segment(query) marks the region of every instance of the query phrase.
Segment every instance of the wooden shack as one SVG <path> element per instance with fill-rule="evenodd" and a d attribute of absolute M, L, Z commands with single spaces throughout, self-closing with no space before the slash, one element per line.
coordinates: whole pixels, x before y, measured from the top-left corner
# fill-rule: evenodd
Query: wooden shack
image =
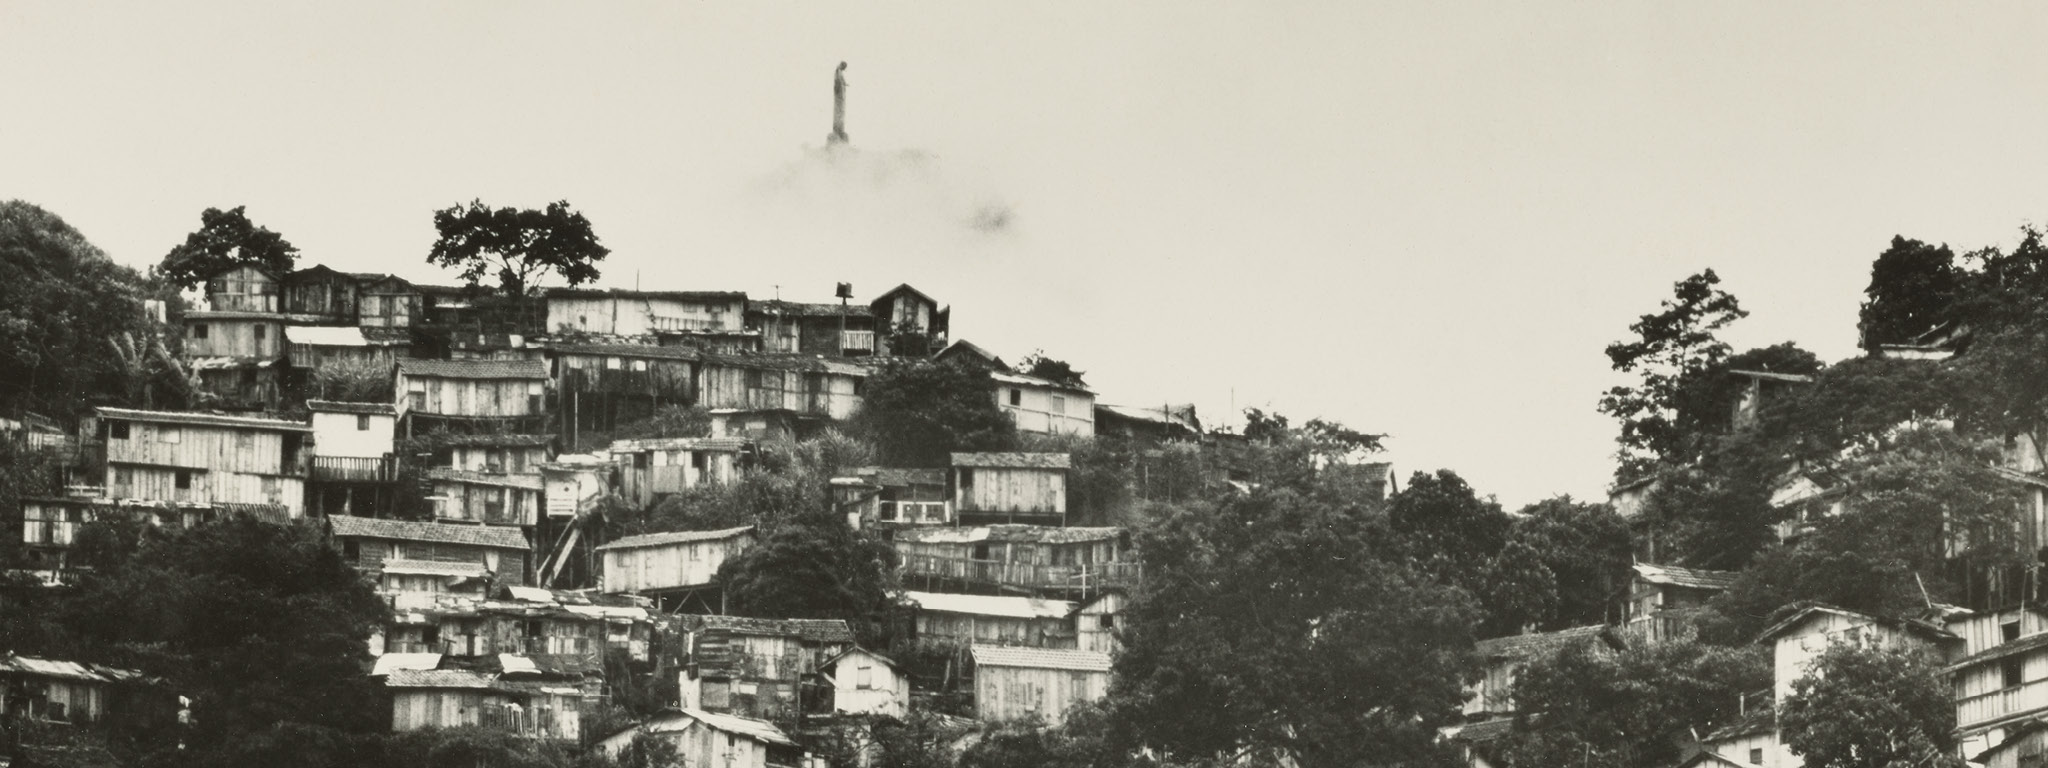
<path fill-rule="evenodd" d="M 116 710 L 125 690 L 146 682 L 146 676 L 137 671 L 67 660 L 19 655 L 8 652 L 0 655 L 0 722 L 34 720 L 46 723 L 78 725 L 104 722 Z"/>
<path fill-rule="evenodd" d="M 430 670 L 394 669 L 385 674 L 384 686 L 392 698 L 392 732 L 404 732 L 433 728 L 471 727 L 506 732 L 525 738 L 570 741 L 581 738 L 581 711 L 598 701 L 594 691 L 585 691 L 582 681 L 528 671 L 529 665 L 501 671 L 446 666 Z"/>
<path fill-rule="evenodd" d="M 891 659 L 858 646 L 854 646 L 825 661 L 821 669 L 831 684 L 833 700 L 832 711 L 839 714 L 876 715 L 904 718 L 910 709 L 910 680 L 908 674 Z"/>
<path fill-rule="evenodd" d="M 1100 592 L 1079 604 L 1072 617 L 1079 649 L 1113 654 L 1121 649 L 1121 633 L 1124 623 L 1124 613 L 1129 601 L 1123 589 L 1112 589 Z"/>
<path fill-rule="evenodd" d="M 858 304 L 805 303 L 774 300 L 748 301 L 745 326 L 761 335 L 762 351 L 832 356 L 861 356 L 873 354 L 876 349 L 875 319 L 869 306 Z"/>
<path fill-rule="evenodd" d="M 540 360 L 431 360 L 405 359 L 397 362 L 396 404 L 403 433 L 409 435 L 445 429 L 456 431 L 541 431 L 521 428 L 541 426 L 545 420 L 545 389 L 548 378 L 547 365 Z"/>
<path fill-rule="evenodd" d="M 360 327 L 410 328 L 421 314 L 422 296 L 418 289 L 403 279 L 389 275 L 359 274 L 359 300 L 356 321 Z"/>
<path fill-rule="evenodd" d="M 679 493 L 691 488 L 732 483 L 738 479 L 749 442 L 742 438 L 669 438 L 665 439 L 625 440 L 613 442 L 609 450 L 621 478 L 620 494 L 632 502 L 645 507 L 664 496 Z"/>
<path fill-rule="evenodd" d="M 951 525 L 954 521 L 947 485 L 947 472 L 940 469 L 883 467 L 860 467 L 832 480 L 835 498 L 840 510 L 855 527 L 871 525 L 892 528 L 926 525 Z"/>
<path fill-rule="evenodd" d="M 1065 525 L 1067 508 L 1067 475 L 1072 462 L 1066 453 L 957 453 L 951 454 L 955 516 L 961 525 L 1006 524 L 1014 523 L 1055 526 Z"/>
<path fill-rule="evenodd" d="M 402 570 L 416 562 L 482 565 L 482 574 L 499 584 L 524 585 L 530 545 L 518 528 L 506 526 L 425 522 L 344 516 L 327 517 L 329 532 L 345 559 L 360 570 L 375 573 Z"/>
<path fill-rule="evenodd" d="M 976 595 L 909 591 L 904 595 L 913 610 L 917 644 L 927 648 L 954 649 L 978 645 L 993 645 L 1072 649 L 1078 646 L 1072 618 L 1077 606 L 1073 602 L 1032 597 Z"/>
<path fill-rule="evenodd" d="M 561 414 L 560 432 L 568 451 L 585 450 L 590 433 L 609 434 L 621 426 L 650 417 L 664 407 L 695 404 L 698 351 L 690 348 L 615 344 L 580 344 L 556 343 L 546 348 L 555 368 L 554 389 L 557 400 L 556 411 Z"/>
<path fill-rule="evenodd" d="M 565 335 L 658 339 L 661 345 L 688 346 L 737 352 L 758 349 L 758 334 L 745 328 L 746 295 L 742 292 L 712 291 L 648 291 L 613 289 L 558 288 L 547 291 L 547 330 L 556 335 Z"/>
<path fill-rule="evenodd" d="M 19 564 L 25 569 L 39 574 L 46 583 L 55 583 L 63 579 L 70 566 L 70 553 L 83 526 L 98 519 L 107 505 L 97 499 L 28 497 L 20 499 L 21 509 L 18 544 Z"/>
<path fill-rule="evenodd" d="M 1062 723 L 1067 713 L 1077 705 L 1099 701 L 1108 695 L 1111 661 L 1109 654 L 1093 651 L 1009 647 L 975 646 L 971 653 L 974 664 L 976 718 L 986 722 L 1002 722 L 1034 715 L 1053 727 Z"/>
<path fill-rule="evenodd" d="M 375 516 L 395 506 L 397 495 L 397 463 L 392 451 L 396 422 L 395 409 L 389 404 L 308 400 L 306 405 L 311 414 L 313 435 L 311 472 L 307 481 L 309 512 L 320 516 L 338 514 Z"/>
<path fill-rule="evenodd" d="M 251 265 L 241 265 L 221 270 L 207 277 L 205 282 L 206 306 L 210 311 L 278 314 L 281 310 L 279 299 L 280 288 L 278 276 L 266 269 Z"/>
<path fill-rule="evenodd" d="M 207 505 L 236 504 L 275 506 L 294 518 L 303 514 L 307 468 L 304 446 L 311 427 L 301 422 L 196 413 L 99 408 L 97 434 L 106 447 L 105 488 L 110 499 Z"/>
<path fill-rule="evenodd" d="M 476 433 L 438 435 L 434 438 L 433 461 L 438 466 L 472 472 L 495 474 L 513 474 L 530 473 L 548 459 L 548 448 L 552 440 L 551 436 L 542 434 Z"/>
<path fill-rule="evenodd" d="M 905 585 L 930 590 L 940 587 L 974 590 L 1020 590 L 1036 594 L 1089 595 L 1104 588 L 1135 585 L 1143 570 L 1123 528 L 1108 527 L 1050 527 L 1019 525 L 995 525 L 974 527 L 920 527 L 896 531 L 892 543 L 899 556 Z"/>
<path fill-rule="evenodd" d="M 995 371 L 990 374 L 996 385 L 996 399 L 999 408 L 1011 416 L 1019 432 L 1035 434 L 1091 436 L 1095 434 L 1095 394 L 1085 386 L 1011 372 Z"/>
<path fill-rule="evenodd" d="M 674 593 L 686 593 L 715 586 L 718 569 L 726 560 L 743 552 L 756 542 L 753 526 L 717 530 L 668 532 L 624 537 L 596 548 L 602 559 L 603 591 L 610 593 L 637 593 L 667 597 Z"/>
<path fill-rule="evenodd" d="M 537 470 L 529 473 L 494 473 L 445 468 L 430 468 L 424 473 L 433 491 L 431 498 L 435 503 L 437 517 L 442 520 L 516 526 L 534 526 L 540 516 L 542 479 Z"/>
<path fill-rule="evenodd" d="M 818 671 L 827 660 L 854 646 L 848 623 L 840 620 L 770 619 L 716 615 L 692 615 L 683 618 L 689 659 L 681 681 L 683 706 L 784 722 L 793 721 L 798 713 L 800 692 L 807 678 Z"/>
<path fill-rule="evenodd" d="M 706 353 L 700 360 L 698 404 L 708 409 L 730 409 L 744 411 L 786 411 L 803 418 L 840 420 L 848 418 L 860 407 L 862 387 L 870 369 L 863 365 L 841 360 L 789 354 L 727 355 Z"/>
<path fill-rule="evenodd" d="M 293 367 L 313 371 L 338 368 L 349 369 L 372 368 L 387 376 L 397 360 L 408 357 L 411 341 L 409 333 L 403 329 L 374 327 L 293 325 L 283 328 L 286 345 L 286 356 Z"/>
<path fill-rule="evenodd" d="M 682 766 L 710 768 L 768 768 L 772 766 L 794 767 L 805 763 L 803 749 L 773 724 L 763 720 L 708 712 L 698 709 L 665 710 L 644 722 L 604 736 L 597 741 L 596 748 L 614 760 L 628 763 L 630 748 L 637 737 L 646 736 L 674 748 Z"/>
<path fill-rule="evenodd" d="M 323 265 L 315 265 L 287 273 L 279 279 L 283 313 L 327 324 L 355 324 L 359 303 L 359 279 L 353 275 L 337 271 Z"/>
<path fill-rule="evenodd" d="M 870 310 L 882 339 L 879 343 L 884 354 L 900 356 L 925 356 L 945 349 L 950 317 L 950 309 L 941 307 L 936 300 L 907 284 L 901 284 L 870 302 Z M 927 344 L 915 349 L 891 349 L 889 339 L 899 333 L 923 337 Z"/>

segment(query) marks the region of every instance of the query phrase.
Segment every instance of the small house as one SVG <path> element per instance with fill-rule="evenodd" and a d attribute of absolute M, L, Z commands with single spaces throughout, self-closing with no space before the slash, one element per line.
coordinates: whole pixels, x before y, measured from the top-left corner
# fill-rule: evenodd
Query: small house
<path fill-rule="evenodd" d="M 1079 649 L 1115 654 L 1121 648 L 1121 628 L 1125 625 L 1124 616 L 1129 600 L 1123 589 L 1112 589 L 1097 593 L 1094 597 L 1086 599 L 1078 604 L 1073 619 Z"/>
<path fill-rule="evenodd" d="M 434 463 L 438 466 L 471 472 L 495 474 L 534 472 L 546 459 L 552 436 L 536 434 L 482 433 L 460 434 L 449 433 L 435 436 Z"/>
<path fill-rule="evenodd" d="M 699 352 L 693 348 L 616 344 L 552 343 L 546 348 L 554 367 L 555 411 L 562 415 L 560 432 L 569 450 L 584 450 L 589 433 L 608 434 L 622 426 L 651 417 L 663 408 L 695 404 L 697 397 L 696 380 Z"/>
<path fill-rule="evenodd" d="M 862 467 L 832 481 L 840 509 L 857 528 L 867 525 L 880 525 L 887 528 L 921 525 L 951 525 L 954 521 L 947 486 L 946 470 L 939 469 L 881 467 Z"/>
<path fill-rule="evenodd" d="M 596 748 L 615 760 L 626 761 L 635 738 L 643 735 L 672 746 L 684 766 L 710 768 L 768 768 L 772 766 L 791 768 L 805 764 L 805 755 L 801 747 L 770 722 L 756 719 L 683 708 L 663 712 L 644 722 L 605 736 L 597 741 Z"/>
<path fill-rule="evenodd" d="M 1088 594 L 1105 588 L 1135 585 L 1143 569 L 1124 529 L 1113 527 L 1053 527 L 1018 525 L 993 525 L 972 527 L 919 527 L 896 531 L 892 544 L 900 557 L 904 583 L 934 592 L 939 587 L 981 590 L 996 588 L 1058 594 Z"/>
<path fill-rule="evenodd" d="M 411 328 L 422 312 L 422 293 L 410 283 L 393 275 L 359 274 L 358 307 L 356 322 L 362 328 Z"/>
<path fill-rule="evenodd" d="M 473 727 L 510 733 L 524 738 L 571 741 L 581 738 L 581 711 L 597 703 L 596 691 L 584 691 L 581 680 L 542 672 L 522 658 L 503 658 L 504 666 L 486 665 L 481 670 L 451 665 L 444 658 L 441 668 L 429 670 L 392 669 L 384 677 L 384 686 L 392 698 L 392 732 L 406 732 L 431 728 Z"/>
<path fill-rule="evenodd" d="M 907 284 L 901 284 L 873 300 L 869 306 L 881 338 L 882 353 L 890 355 L 920 357 L 929 355 L 946 347 L 946 339 L 950 322 L 950 308 L 942 308 L 936 300 Z M 889 349 L 890 340 L 900 334 L 923 338 L 925 342 L 917 348 Z"/>
<path fill-rule="evenodd" d="M 359 279 L 354 275 L 337 271 L 323 265 L 315 265 L 285 274 L 279 280 L 279 289 L 282 295 L 282 312 L 319 323 L 352 325 L 356 323 L 359 300 Z"/>
<path fill-rule="evenodd" d="M 530 545 L 517 527 L 408 521 L 336 515 L 327 519 L 329 531 L 346 560 L 362 571 L 384 575 L 382 583 L 387 590 L 439 592 L 452 579 L 487 578 L 498 584 L 524 585 Z M 391 576 L 428 575 L 426 580 L 395 579 Z"/>
<path fill-rule="evenodd" d="M 397 461 L 391 452 L 396 428 L 395 408 L 387 403 L 364 403 L 308 400 L 312 426 L 311 471 L 307 482 L 309 511 L 316 515 L 345 515 L 374 516 L 395 506 L 397 495 Z"/>
<path fill-rule="evenodd" d="M 611 488 L 614 465 L 607 458 L 591 454 L 570 454 L 556 457 L 555 461 L 539 464 L 543 480 L 543 496 L 546 516 L 553 518 L 574 518 L 589 513 Z"/>
<path fill-rule="evenodd" d="M 832 708 L 835 713 L 862 715 L 880 715 L 901 718 L 906 716 L 910 706 L 910 681 L 908 675 L 892 660 L 856 645 L 826 660 L 821 669 L 831 684 L 833 700 Z"/>
<path fill-rule="evenodd" d="M 286 355 L 293 367 L 316 372 L 332 369 L 375 371 L 387 377 L 396 360 L 408 357 L 411 341 L 409 332 L 399 328 L 291 325 L 283 328 L 286 345 Z"/>
<path fill-rule="evenodd" d="M 992 352 L 964 339 L 954 341 L 933 355 L 935 362 L 964 365 L 989 371 L 1007 371 L 1011 368 L 1004 360 Z"/>
<path fill-rule="evenodd" d="M 0 722 L 21 719 L 53 724 L 89 724 L 103 722 L 122 709 L 123 697 L 138 685 L 147 685 L 146 678 L 141 672 L 73 661 L 19 655 L 10 652 L 0 655 Z"/>
<path fill-rule="evenodd" d="M 397 411 L 404 435 L 433 431 L 438 427 L 489 427 L 462 431 L 518 431 L 521 426 L 541 426 L 545 420 L 545 386 L 549 377 L 546 364 L 537 360 L 432 360 L 406 359 L 397 361 Z"/>
<path fill-rule="evenodd" d="M 1093 436 L 1095 432 L 1095 397 L 1092 391 L 1077 383 L 1063 382 L 1011 372 L 995 371 L 990 374 L 996 384 L 997 405 L 1013 418 L 1019 432 L 1035 434 Z"/>
<path fill-rule="evenodd" d="M 713 291 L 649 291 L 614 289 L 560 288 L 547 290 L 547 331 L 557 335 L 636 337 L 659 337 L 663 345 L 693 346 L 747 352 L 758 347 L 757 336 L 744 327 L 746 297 L 743 292 Z"/>
<path fill-rule="evenodd" d="M 683 618 L 689 662 L 679 679 L 684 707 L 785 722 L 794 721 L 801 700 L 819 700 L 800 693 L 809 678 L 820 670 L 824 662 L 853 647 L 853 636 L 847 623 L 841 620 L 769 619 L 716 615 L 691 615 Z"/>
<path fill-rule="evenodd" d="M 960 525 L 1004 524 L 1062 525 L 1066 522 L 1068 473 L 1071 463 L 1069 455 L 1062 453 L 955 453 L 951 455 L 954 510 Z"/>
<path fill-rule="evenodd" d="M 1966 649 L 1964 639 L 1927 620 L 1879 617 L 1817 604 L 1801 608 L 1759 634 L 1756 642 L 1772 649 L 1774 688 L 1767 696 L 1759 695 L 1760 705 L 1788 701 L 1794 682 L 1807 674 L 1814 659 L 1837 643 L 1855 643 L 1873 647 L 1926 651 L 1938 661 Z M 1708 748 L 1724 758 L 1743 760 L 1753 757 L 1762 758 L 1754 764 L 1775 768 L 1792 768 L 1804 764 L 1784 743 L 1775 722 L 1764 724 L 1760 717 L 1744 728 L 1741 721 L 1724 733 L 1710 734 Z M 1974 686 L 1967 675 L 1959 675 L 1954 683 L 1959 714 L 1973 695 L 1987 691 Z M 2000 681 L 1993 678 L 1988 699 L 2009 701 L 2008 692 L 1997 691 Z M 1959 718 L 1959 730 L 1967 747 L 1970 724 Z"/>
<path fill-rule="evenodd" d="M 979 645 L 1020 646 L 1042 648 L 1074 649 L 1078 645 L 1072 617 L 1077 607 L 1074 602 L 1019 596 L 995 596 L 909 591 L 904 596 L 913 609 L 917 643 L 927 648 L 955 648 Z"/>
<path fill-rule="evenodd" d="M 724 438 L 743 438 L 759 443 L 793 442 L 820 431 L 820 420 L 812 418 L 799 418 L 794 412 L 778 409 L 746 409 L 720 408 L 707 411 L 711 423 L 710 436 Z"/>
<path fill-rule="evenodd" d="M 705 353 L 700 362 L 698 404 L 708 409 L 731 409 L 745 411 L 786 411 L 800 418 L 842 420 L 848 418 L 858 409 L 868 368 L 852 362 L 804 355 L 722 355 Z"/>
<path fill-rule="evenodd" d="M 1192 404 L 1149 406 L 1128 406 L 1097 403 L 1094 408 L 1095 433 L 1100 436 L 1117 437 L 1146 444 L 1176 441 L 1193 441 L 1201 438 L 1203 429 Z"/>
<path fill-rule="evenodd" d="M 662 496 L 676 494 L 695 487 L 730 484 L 738 479 L 743 456 L 750 442 L 741 438 L 666 438 L 662 439 L 623 440 L 612 442 L 610 453 L 619 468 L 622 495 L 631 502 L 644 506 L 651 505 Z"/>
<path fill-rule="evenodd" d="M 751 547 L 756 541 L 754 528 L 748 526 L 720 530 L 655 533 L 624 537 L 596 548 L 602 559 L 603 590 L 610 593 L 633 593 L 646 594 L 683 593 L 715 586 L 717 572 L 724 562 Z"/>
<path fill-rule="evenodd" d="M 974 646 L 971 652 L 974 668 L 974 693 L 977 718 L 986 722 L 999 722 L 1034 716 L 1053 726 L 1060 724 L 1070 710 L 1079 705 L 1099 701 L 1108 695 L 1112 659 L 1108 654 L 1094 651 L 1010 647 Z"/>
<path fill-rule="evenodd" d="M 1470 687 L 1463 711 L 1468 719 L 1480 720 L 1512 715 L 1517 711 L 1513 701 L 1513 689 L 1520 670 L 1529 662 L 1569 647 L 1581 647 L 1620 650 L 1626 641 L 1611 628 L 1601 624 L 1549 632 L 1535 632 L 1478 641 L 1475 651 L 1484 665 L 1484 675 Z"/>
<path fill-rule="evenodd" d="M 762 351 L 831 356 L 872 355 L 876 349 L 875 318 L 869 306 L 763 300 L 747 302 L 746 327 L 760 334 Z"/>
<path fill-rule="evenodd" d="M 445 468 L 430 468 L 424 473 L 433 491 L 431 498 L 436 504 L 436 516 L 442 520 L 513 526 L 531 526 L 537 523 L 541 507 L 542 478 L 538 472 L 512 474 L 482 472 Z"/>
<path fill-rule="evenodd" d="M 1727 590 L 1737 576 L 1735 572 L 1698 569 L 1640 563 L 1635 563 L 1628 600 L 1622 615 L 1631 623 L 1652 617 L 1666 611 L 1685 611 L 1703 607 L 1709 599 Z"/>
<path fill-rule="evenodd" d="M 98 519 L 107 506 L 104 501 L 84 498 L 55 498 L 27 497 L 21 499 L 21 523 L 18 529 L 19 563 L 24 569 L 35 573 L 47 583 L 57 583 L 71 567 L 70 553 L 83 526 Z"/>
<path fill-rule="evenodd" d="M 205 287 L 207 309 L 216 312 L 237 312 L 275 315 L 281 312 L 279 297 L 280 288 L 278 276 L 266 269 L 251 265 L 241 265 L 221 270 L 207 277 Z"/>
<path fill-rule="evenodd" d="M 390 455 L 396 433 L 396 410 L 391 404 L 330 401 L 314 399 L 306 402 L 307 409 L 311 414 L 312 454 L 317 457 L 380 459 Z"/>
<path fill-rule="evenodd" d="M 97 435 L 106 447 L 105 485 L 109 498 L 200 505 L 262 505 L 281 509 L 292 518 L 304 514 L 306 465 L 305 444 L 311 429 L 304 423 L 271 419 L 182 412 L 149 411 L 99 407 Z"/>

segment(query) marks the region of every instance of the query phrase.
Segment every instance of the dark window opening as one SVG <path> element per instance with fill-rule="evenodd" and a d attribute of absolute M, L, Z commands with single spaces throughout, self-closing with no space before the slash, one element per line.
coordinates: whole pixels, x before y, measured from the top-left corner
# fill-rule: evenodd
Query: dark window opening
<path fill-rule="evenodd" d="M 202 323 L 192 325 L 193 333 L 192 335 L 194 339 L 209 339 L 209 325 Z"/>
<path fill-rule="evenodd" d="M 2020 635 L 2020 623 L 2016 620 L 2001 625 L 2001 630 L 2002 642 L 2009 643 L 2018 639 Z"/>
<path fill-rule="evenodd" d="M 1749 763 L 1756 765 L 1761 765 L 1763 761 L 1763 750 L 1760 748 L 1751 748 L 1749 751 Z"/>
<path fill-rule="evenodd" d="M 352 540 L 342 542 L 342 551 L 345 559 L 351 561 L 358 561 L 361 557 L 361 551 L 360 542 Z"/>
<path fill-rule="evenodd" d="M 1116 625 L 1116 617 L 1112 614 L 1101 614 L 1099 618 L 1099 628 L 1104 629 L 1113 629 Z"/>
<path fill-rule="evenodd" d="M 2014 656 L 2001 661 L 2002 688 L 2011 688 L 2020 686 L 2024 681 L 2024 657 Z"/>
<path fill-rule="evenodd" d="M 267 337 L 267 326 L 259 324 L 254 327 L 254 338 L 258 341 L 264 341 Z"/>
<path fill-rule="evenodd" d="M 130 438 L 130 427 L 129 423 L 122 421 L 113 421 L 109 423 L 109 431 L 111 439 L 125 440 Z"/>
<path fill-rule="evenodd" d="M 191 488 L 191 472 L 182 470 L 175 473 L 175 488 L 182 490 L 186 490 Z"/>
<path fill-rule="evenodd" d="M 708 468 L 708 455 L 700 452 L 692 452 L 691 457 L 691 464 L 692 468 L 701 472 Z"/>
<path fill-rule="evenodd" d="M 1012 406 L 1021 406 L 1021 390 L 1013 388 L 1009 390 L 1009 404 Z"/>
<path fill-rule="evenodd" d="M 422 643 L 431 648 L 438 646 L 440 641 L 438 626 L 428 625 L 423 628 L 421 634 Z"/>
<path fill-rule="evenodd" d="M 984 543 L 979 543 L 974 545 L 972 557 L 977 560 L 986 560 L 990 559 L 990 549 L 988 544 Z"/>
<path fill-rule="evenodd" d="M 371 417 L 366 414 L 360 414 L 357 416 L 356 427 L 358 431 L 368 431 L 371 427 Z"/>

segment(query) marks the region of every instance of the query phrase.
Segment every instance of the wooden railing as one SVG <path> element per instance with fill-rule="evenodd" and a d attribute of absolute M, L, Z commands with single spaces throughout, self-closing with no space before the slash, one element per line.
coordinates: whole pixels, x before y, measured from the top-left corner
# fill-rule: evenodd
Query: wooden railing
<path fill-rule="evenodd" d="M 391 456 L 377 457 L 314 456 L 312 465 L 311 479 L 315 481 L 334 482 L 390 482 L 397 478 L 396 463 Z"/>
<path fill-rule="evenodd" d="M 727 330 L 725 324 L 721 321 L 692 318 L 653 316 L 649 318 L 650 326 L 657 331 L 714 331 Z"/>
<path fill-rule="evenodd" d="M 1959 728 L 1966 729 L 1976 725 L 2022 713 L 2048 708 L 2048 680 L 2037 680 L 2022 685 L 1958 699 L 1956 703 L 1957 718 L 1956 723 Z"/>
<path fill-rule="evenodd" d="M 278 296 L 273 294 L 219 293 L 208 294 L 208 308 L 213 311 L 230 311 L 276 313 L 278 305 Z"/>
<path fill-rule="evenodd" d="M 932 555 L 906 554 L 902 556 L 902 567 L 906 576 L 925 576 L 985 584 L 1062 589 L 1090 589 L 1108 586 L 1125 586 L 1137 584 L 1142 575 L 1142 565 L 1135 562 L 1118 562 L 1077 565 L 1057 565 L 1016 563 Z"/>
<path fill-rule="evenodd" d="M 842 350 L 853 351 L 873 351 L 875 347 L 875 331 L 843 331 L 841 335 L 840 345 Z"/>
<path fill-rule="evenodd" d="M 951 519 L 949 502 L 941 501 L 891 501 L 885 500 L 879 502 L 878 520 L 886 522 L 919 523 L 944 523 Z"/>

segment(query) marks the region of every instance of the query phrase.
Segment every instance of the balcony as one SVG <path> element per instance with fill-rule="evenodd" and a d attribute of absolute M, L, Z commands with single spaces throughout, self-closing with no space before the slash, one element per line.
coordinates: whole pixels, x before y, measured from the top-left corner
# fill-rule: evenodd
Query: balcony
<path fill-rule="evenodd" d="M 208 308 L 213 311 L 225 311 L 277 313 L 278 299 L 276 294 L 230 293 L 213 293 L 208 295 Z"/>
<path fill-rule="evenodd" d="M 1021 563 L 930 555 L 904 554 L 901 559 L 904 575 L 950 579 L 979 584 L 1033 588 L 1089 590 L 1105 587 L 1135 585 L 1142 576 L 1142 564 L 1135 562 L 1118 562 L 1072 565 L 1056 565 Z"/>
<path fill-rule="evenodd" d="M 318 482 L 390 482 L 396 480 L 397 472 L 396 463 L 393 457 L 358 457 L 314 456 L 311 470 L 311 480 Z"/>
<path fill-rule="evenodd" d="M 951 521 L 950 504 L 944 501 L 896 501 L 884 500 L 879 502 L 878 521 L 911 524 L 942 524 Z"/>
<path fill-rule="evenodd" d="M 1961 698 L 1956 701 L 1957 725 L 1960 730 L 1966 731 L 1979 726 L 2048 708 L 2048 680 L 2036 680 L 2017 686 Z"/>
<path fill-rule="evenodd" d="M 712 332 L 729 330 L 722 321 L 694 318 L 651 316 L 649 320 L 650 327 L 657 332 Z"/>
<path fill-rule="evenodd" d="M 875 348 L 875 331 L 843 331 L 841 335 L 840 346 L 843 351 L 848 352 L 860 351 L 865 352 L 872 352 Z"/>

